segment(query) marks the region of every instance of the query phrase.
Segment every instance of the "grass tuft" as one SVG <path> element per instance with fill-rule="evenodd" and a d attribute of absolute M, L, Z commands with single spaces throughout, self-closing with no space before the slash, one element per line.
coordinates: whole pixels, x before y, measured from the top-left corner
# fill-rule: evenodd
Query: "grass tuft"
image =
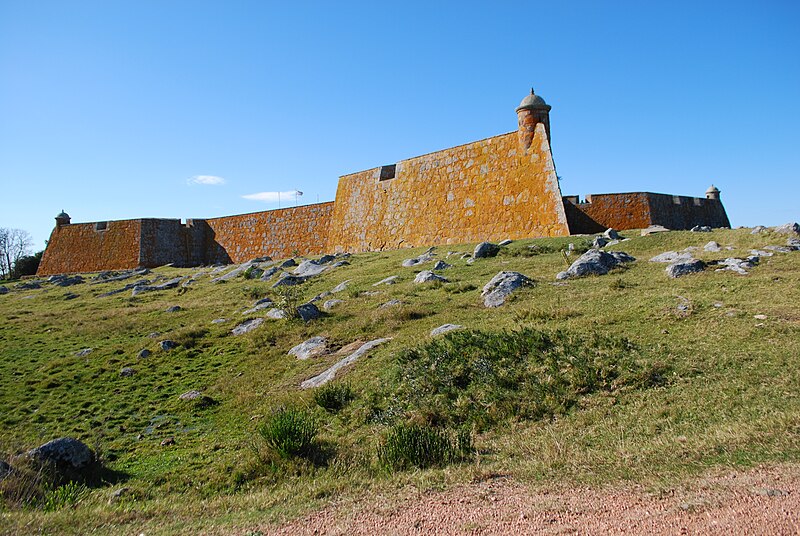
<path fill-rule="evenodd" d="M 445 465 L 462 461 L 468 459 L 472 452 L 472 444 L 471 435 L 468 430 L 451 431 L 418 424 L 406 424 L 402 423 L 392 427 L 377 448 L 377 457 L 379 465 L 388 470 L 404 470 L 412 467 L 423 468 Z"/>

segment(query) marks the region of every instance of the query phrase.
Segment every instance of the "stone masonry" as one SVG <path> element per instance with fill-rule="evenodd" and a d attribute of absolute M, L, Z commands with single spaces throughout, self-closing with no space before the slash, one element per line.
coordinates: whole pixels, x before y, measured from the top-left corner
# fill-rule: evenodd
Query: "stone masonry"
<path fill-rule="evenodd" d="M 517 107 L 518 130 L 451 148 L 340 177 L 335 201 L 219 218 L 188 220 L 185 224 L 176 219 L 143 219 L 71 224 L 69 214 L 59 214 L 38 271 L 39 275 L 148 267 L 169 264 L 192 266 L 215 263 L 238 263 L 266 255 L 276 258 L 334 252 L 356 252 L 432 245 L 600 232 L 610 227 L 620 230 L 642 228 L 655 224 L 674 229 L 687 229 L 697 225 L 727 228 L 730 224 L 716 188 L 710 188 L 704 199 L 644 192 L 590 195 L 581 203 L 577 196 L 562 197 L 550 148 L 550 106 L 532 91 Z"/>

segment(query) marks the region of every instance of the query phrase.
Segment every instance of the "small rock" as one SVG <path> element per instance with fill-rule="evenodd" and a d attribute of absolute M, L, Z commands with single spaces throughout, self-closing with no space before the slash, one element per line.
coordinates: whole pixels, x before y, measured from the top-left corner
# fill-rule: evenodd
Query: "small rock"
<path fill-rule="evenodd" d="M 715 241 L 710 241 L 703 247 L 704 251 L 711 252 L 718 252 L 722 249 L 720 245 Z"/>
<path fill-rule="evenodd" d="M 432 270 L 437 271 L 444 270 L 452 267 L 453 266 L 447 263 L 442 260 L 438 260 L 434 265 L 432 269 Z"/>
<path fill-rule="evenodd" d="M 174 437 L 169 437 L 161 441 L 160 445 L 163 447 L 164 446 L 168 446 L 175 445 L 175 441 Z"/>
<path fill-rule="evenodd" d="M 181 400 L 193 400 L 201 398 L 203 396 L 201 392 L 198 390 L 191 390 L 182 394 L 177 397 Z"/>
<path fill-rule="evenodd" d="M 251 266 L 244 271 L 243 275 L 245 279 L 260 279 L 264 272 L 262 268 L 255 266 Z"/>
<path fill-rule="evenodd" d="M 286 268 L 298 266 L 295 260 L 293 259 L 288 259 L 278 266 L 281 268 Z"/>
<path fill-rule="evenodd" d="M 312 260 L 305 260 L 293 272 L 295 276 L 299 276 L 305 278 L 316 276 L 328 270 L 330 267 L 320 264 L 316 261 Z"/>
<path fill-rule="evenodd" d="M 253 314 L 258 311 L 272 307 L 273 301 L 269 298 L 264 298 L 257 301 L 254 306 L 242 312 L 242 315 L 248 315 Z"/>
<path fill-rule="evenodd" d="M 773 245 L 769 245 L 764 247 L 765 250 L 773 251 L 781 253 L 789 253 L 793 251 L 793 248 L 786 246 Z"/>
<path fill-rule="evenodd" d="M 351 281 L 352 280 L 345 280 L 334 287 L 331 291 L 332 293 L 336 293 L 341 292 L 347 289 L 348 285 Z"/>
<path fill-rule="evenodd" d="M 317 262 L 319 264 L 325 264 L 329 263 L 337 258 L 335 255 L 326 254 L 321 257 Z"/>
<path fill-rule="evenodd" d="M 534 285 L 534 281 L 521 273 L 510 271 L 501 271 L 492 278 L 484 287 L 481 295 L 484 299 L 484 303 L 485 307 L 497 307 L 504 304 L 509 295 L 521 287 Z"/>
<path fill-rule="evenodd" d="M 7 287 L 5 286 L 0 286 L 0 295 L 3 295 L 8 293 L 9 291 Z"/>
<path fill-rule="evenodd" d="M 609 272 L 613 268 L 621 264 L 635 261 L 635 258 L 623 252 L 607 252 L 594 249 L 590 249 L 573 262 L 566 271 L 557 274 L 556 279 L 561 280 L 592 275 L 603 275 Z"/>
<path fill-rule="evenodd" d="M 130 488 L 126 487 L 122 487 L 110 493 L 109 499 L 109 503 L 112 504 L 118 501 L 123 497 L 130 494 Z"/>
<path fill-rule="evenodd" d="M 398 299 L 392 299 L 380 305 L 379 308 L 383 309 L 384 308 L 388 308 L 402 304 L 402 301 Z"/>
<path fill-rule="evenodd" d="M 177 342 L 170 340 L 164 340 L 159 343 L 159 347 L 163 350 L 165 351 L 169 351 L 179 346 Z"/>
<path fill-rule="evenodd" d="M 787 240 L 787 246 L 793 249 L 794 250 L 800 250 L 800 238 L 790 237 Z"/>
<path fill-rule="evenodd" d="M 703 271 L 705 268 L 705 264 L 703 261 L 696 259 L 689 259 L 691 260 L 680 261 L 667 266 L 666 270 L 665 270 L 669 277 L 676 278 L 684 276 L 689 274 Z"/>
<path fill-rule="evenodd" d="M 83 277 L 79 275 L 70 276 L 64 275 L 55 275 L 48 278 L 49 282 L 56 286 L 63 287 L 70 286 L 83 283 L 84 281 Z"/>
<path fill-rule="evenodd" d="M 430 336 L 432 337 L 444 334 L 445 333 L 456 330 L 463 329 L 464 326 L 461 325 L 451 324 L 448 323 L 435 328 L 430 332 Z"/>
<path fill-rule="evenodd" d="M 288 351 L 288 355 L 293 355 L 298 359 L 304 360 L 309 358 L 318 356 L 327 353 L 327 340 L 321 336 L 315 336 L 295 346 Z"/>
<path fill-rule="evenodd" d="M 171 313 L 180 311 L 182 310 L 181 306 L 177 305 L 173 305 L 173 306 L 168 307 L 165 312 Z"/>
<path fill-rule="evenodd" d="M 300 317 L 304 322 L 308 322 L 315 319 L 319 318 L 322 314 L 320 310 L 312 303 L 307 303 L 297 307 L 297 312 Z"/>
<path fill-rule="evenodd" d="M 604 247 L 604 246 L 608 244 L 609 240 L 602 236 L 598 236 L 593 239 L 593 241 L 591 247 L 595 249 L 599 249 Z"/>
<path fill-rule="evenodd" d="M 277 281 L 272 284 L 272 288 L 276 288 L 282 286 L 292 286 L 302 284 L 307 278 L 303 276 L 293 275 L 286 272 L 282 272 Z"/>
<path fill-rule="evenodd" d="M 757 226 L 756 226 L 751 230 L 751 234 L 759 234 L 767 230 L 766 227 L 759 225 Z"/>
<path fill-rule="evenodd" d="M 381 338 L 363 344 L 354 352 L 336 363 L 328 369 L 320 374 L 314 377 L 304 381 L 300 385 L 300 389 L 306 389 L 318 387 L 334 379 L 339 370 L 353 363 L 361 357 L 365 355 L 373 348 L 391 340 L 390 338 Z"/>
<path fill-rule="evenodd" d="M 773 227 L 772 231 L 776 233 L 785 234 L 796 235 L 800 235 L 800 224 L 794 222 L 790 222 L 777 227 Z"/>
<path fill-rule="evenodd" d="M 279 269 L 277 266 L 273 266 L 264 270 L 259 279 L 261 281 L 267 281 L 279 271 Z"/>
<path fill-rule="evenodd" d="M 498 243 L 498 246 L 503 247 L 510 245 L 512 242 L 513 244 L 513 240 L 509 239 L 504 239 Z"/>
<path fill-rule="evenodd" d="M 394 275 L 386 278 L 378 282 L 373 284 L 372 286 L 387 285 L 397 284 L 398 276 Z"/>
<path fill-rule="evenodd" d="M 709 226 L 695 226 L 690 229 L 690 232 L 711 232 L 712 228 Z"/>
<path fill-rule="evenodd" d="M 32 282 L 28 282 L 18 283 L 15 287 L 16 289 L 21 290 L 28 290 L 39 289 L 42 287 L 41 286 L 38 282 L 34 281 L 30 281 Z"/>
<path fill-rule="evenodd" d="M 94 463 L 96 459 L 94 452 L 85 444 L 77 439 L 66 437 L 62 437 L 48 442 L 38 447 L 26 452 L 26 456 L 37 460 L 54 464 L 60 470 L 80 470 Z"/>
<path fill-rule="evenodd" d="M 332 309 L 343 302 L 343 300 L 339 299 L 332 299 L 324 302 L 322 306 L 324 310 L 328 311 Z"/>
<path fill-rule="evenodd" d="M 227 319 L 223 318 L 218 318 L 211 321 L 212 324 L 218 324 L 223 323 L 227 321 Z"/>
<path fill-rule="evenodd" d="M 496 244 L 488 242 L 482 242 L 475 247 L 473 254 L 473 258 L 485 258 L 494 257 L 498 254 L 500 250 L 500 246 Z"/>
<path fill-rule="evenodd" d="M 747 275 L 750 269 L 754 268 L 760 258 L 757 256 L 751 256 L 746 259 L 732 258 L 727 258 L 721 261 L 719 261 L 715 264 L 722 267 L 716 269 L 716 271 L 732 271 L 742 275 Z"/>
<path fill-rule="evenodd" d="M 75 299 L 79 297 L 79 295 L 72 293 L 66 293 L 63 297 L 64 300 L 70 300 Z"/>
<path fill-rule="evenodd" d="M 413 282 L 417 284 L 432 282 L 448 282 L 448 279 L 433 273 L 434 272 L 426 270 L 417 274 Z"/>
<path fill-rule="evenodd" d="M 78 357 L 84 357 L 89 355 L 93 350 L 93 348 L 85 348 L 75 353 L 77 354 L 74 354 Z"/>
<path fill-rule="evenodd" d="M 640 236 L 647 236 L 651 234 L 666 232 L 668 232 L 671 230 L 660 225 L 652 225 L 647 228 L 642 230 L 641 230 Z"/>
<path fill-rule="evenodd" d="M 344 260 L 340 260 L 331 265 L 331 268 L 336 268 L 350 265 L 350 263 L 348 261 Z"/>
<path fill-rule="evenodd" d="M 691 252 L 684 252 L 680 253 L 673 251 L 667 251 L 651 258 L 649 262 L 669 263 L 673 263 L 681 261 L 687 261 L 693 258 Z"/>
<path fill-rule="evenodd" d="M 125 367 L 120 370 L 120 376 L 123 377 L 131 377 L 135 374 L 135 370 L 133 368 L 129 367 Z"/>
<path fill-rule="evenodd" d="M 612 228 L 608 228 L 603 234 L 604 237 L 609 240 L 620 240 L 621 238 L 619 234 L 616 230 Z"/>
<path fill-rule="evenodd" d="M 274 308 L 269 310 L 266 314 L 267 317 L 271 319 L 284 319 L 287 317 L 286 312 L 279 308 Z"/>
<path fill-rule="evenodd" d="M 148 349 L 143 349 L 137 354 L 137 358 L 142 359 L 148 358 L 151 354 L 151 351 Z"/>
<path fill-rule="evenodd" d="M 431 248 L 420 256 L 402 261 L 401 265 L 404 267 L 412 267 L 423 263 L 432 261 L 434 257 L 433 250 L 435 248 Z"/>
<path fill-rule="evenodd" d="M 761 314 L 757 314 L 753 316 L 754 319 L 761 320 L 765 320 L 768 318 L 767 315 Z"/>
<path fill-rule="evenodd" d="M 149 338 L 153 339 L 158 338 L 161 334 L 158 332 L 152 332 L 146 336 Z"/>
<path fill-rule="evenodd" d="M 238 325 L 231 330 L 231 333 L 235 336 L 241 335 L 252 331 L 257 328 L 263 323 L 264 319 L 262 318 L 256 318 L 247 320 Z"/>

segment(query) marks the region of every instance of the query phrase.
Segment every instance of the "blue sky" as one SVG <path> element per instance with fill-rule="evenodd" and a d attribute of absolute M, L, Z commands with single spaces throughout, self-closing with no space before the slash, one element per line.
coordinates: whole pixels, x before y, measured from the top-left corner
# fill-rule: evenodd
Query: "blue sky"
<path fill-rule="evenodd" d="M 150 1 L 0 1 L 0 226 L 27 229 L 41 250 L 62 208 L 77 222 L 146 217 L 210 217 L 275 208 L 274 194 L 245 198 L 266 192 L 303 191 L 300 204 L 334 199 L 338 176 L 517 129 L 514 109 L 532 85 L 551 105 L 552 145 L 563 194 L 646 191 L 702 196 L 711 182 L 718 186 L 733 225 L 778 224 L 799 219 L 800 115 L 800 1 L 655 2 L 392 2 Z"/>

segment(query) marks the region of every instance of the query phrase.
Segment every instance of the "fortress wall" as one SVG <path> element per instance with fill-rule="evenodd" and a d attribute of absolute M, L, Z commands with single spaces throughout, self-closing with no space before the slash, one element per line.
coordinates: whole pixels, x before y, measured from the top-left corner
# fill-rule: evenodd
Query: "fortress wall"
<path fill-rule="evenodd" d="M 285 258 L 296 254 L 318 254 L 325 253 L 331 215 L 333 211 L 334 202 L 329 202 L 303 206 L 202 220 L 207 227 L 206 234 L 206 262 L 231 262 L 238 263 L 266 255 L 276 258 Z"/>
<path fill-rule="evenodd" d="M 576 204 L 565 198 L 564 203 L 571 234 L 589 234 L 602 232 L 609 228 L 620 230 L 647 228 L 652 222 L 648 193 L 640 192 L 636 193 L 614 194 L 595 194 L 586 196 L 586 202 Z"/>
<path fill-rule="evenodd" d="M 392 174 L 387 166 L 344 176 L 339 180 L 328 245 L 328 250 L 357 252 L 429 245 L 544 236 L 568 235 L 567 222 L 544 125 L 538 124 L 529 155 L 519 153 L 517 131 L 398 162 L 392 179 L 386 176 Z"/>
<path fill-rule="evenodd" d="M 670 229 L 689 229 L 697 225 L 705 225 L 713 227 L 729 227 L 730 224 L 721 201 L 711 199 L 642 192 L 630 193 L 586 195 L 586 203 L 575 203 L 565 197 L 564 202 L 571 234 L 588 234 L 601 232 L 610 227 L 618 230 L 646 228 L 651 225 L 661 225 Z"/>
<path fill-rule="evenodd" d="M 187 237 L 180 219 L 143 219 L 140 246 L 140 266 L 151 268 L 171 263 L 180 266 L 188 265 Z"/>
<path fill-rule="evenodd" d="M 730 227 L 730 223 L 721 201 L 714 199 L 699 198 L 649 193 L 649 200 L 652 223 L 671 229 L 689 229 L 698 225 L 714 227 Z"/>
<path fill-rule="evenodd" d="M 86 223 L 72 224 L 56 227 L 52 232 L 37 273 L 39 275 L 50 275 L 54 274 L 135 268 L 139 266 L 140 242 L 142 220 L 120 220 L 118 221 L 99 222 L 101 228 L 104 223 L 106 230 L 97 230 L 98 223 Z"/>

